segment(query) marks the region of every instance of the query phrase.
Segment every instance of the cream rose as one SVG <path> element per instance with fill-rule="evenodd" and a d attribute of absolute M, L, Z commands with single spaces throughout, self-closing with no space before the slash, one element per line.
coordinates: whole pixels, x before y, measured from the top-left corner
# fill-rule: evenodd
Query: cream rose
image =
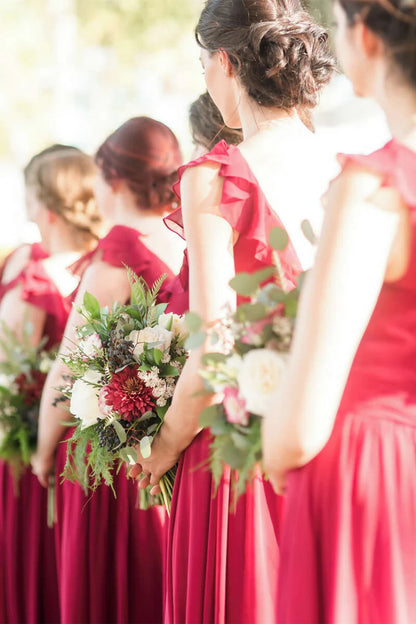
<path fill-rule="evenodd" d="M 155 343 L 154 346 L 163 352 L 169 349 L 172 340 L 173 334 L 172 332 L 160 326 L 156 326 L 152 328 L 148 327 L 142 330 L 134 330 L 126 336 L 126 340 L 130 341 L 134 344 L 133 356 L 136 361 L 140 361 L 140 356 L 143 352 L 144 348 L 144 344 Z"/>
<path fill-rule="evenodd" d="M 172 331 L 174 335 L 178 337 L 183 340 L 188 336 L 188 332 L 184 317 L 173 313 L 166 314 L 160 314 L 158 321 L 159 326 Z"/>
<path fill-rule="evenodd" d="M 98 400 L 100 389 L 90 384 L 97 384 L 101 377 L 100 373 L 89 368 L 82 378 L 76 380 L 73 386 L 70 403 L 70 411 L 74 416 L 82 421 L 82 429 L 86 428 L 97 423 L 99 419 L 105 418 L 100 410 Z"/>
<path fill-rule="evenodd" d="M 78 346 L 84 357 L 82 358 L 87 360 L 93 358 L 102 353 L 103 348 L 101 340 L 98 333 L 93 333 L 83 339 L 79 341 Z"/>
<path fill-rule="evenodd" d="M 275 352 L 267 349 L 255 349 L 248 352 L 243 358 L 242 364 L 238 374 L 239 393 L 245 399 L 247 411 L 258 415 L 263 416 L 271 402 L 275 399 L 281 383 L 282 377 L 286 364 L 287 356 Z"/>

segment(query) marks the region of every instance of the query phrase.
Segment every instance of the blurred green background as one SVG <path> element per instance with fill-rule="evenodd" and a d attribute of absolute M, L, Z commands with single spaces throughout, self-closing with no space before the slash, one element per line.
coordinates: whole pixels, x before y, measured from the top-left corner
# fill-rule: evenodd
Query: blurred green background
<path fill-rule="evenodd" d="M 2 192 L 0 219 L 0 246 L 11 246 L 23 240 L 37 238 L 37 230 L 25 221 L 21 168 L 33 154 L 51 143 L 60 142 L 74 144 L 92 153 L 110 132 L 133 115 L 150 115 L 168 124 L 180 138 L 185 160 L 190 156 L 192 148 L 188 127 L 188 109 L 190 104 L 205 88 L 199 60 L 199 52 L 194 39 L 194 28 L 204 0 L 0 0 L 0 20 L 2 36 L 0 111 L 0 185 Z M 355 149 L 350 128 L 344 131 L 344 144 L 338 140 L 343 121 L 355 122 L 362 117 L 363 104 L 351 103 L 351 87 L 340 79 L 336 89 L 329 90 L 323 101 L 317 121 L 323 129 L 324 140 L 340 143 L 340 149 Z M 320 21 L 327 25 L 332 23 L 331 0 L 304 0 Z"/>

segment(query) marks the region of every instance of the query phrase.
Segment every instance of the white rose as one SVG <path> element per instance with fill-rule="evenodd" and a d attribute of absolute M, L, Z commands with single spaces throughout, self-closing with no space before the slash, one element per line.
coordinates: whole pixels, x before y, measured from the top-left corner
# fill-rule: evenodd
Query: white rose
<path fill-rule="evenodd" d="M 93 333 L 83 339 L 79 341 L 78 345 L 80 350 L 87 360 L 88 359 L 93 358 L 102 353 L 103 346 L 100 338 L 98 333 Z"/>
<path fill-rule="evenodd" d="M 276 398 L 281 383 L 282 377 L 287 361 L 287 356 L 267 349 L 255 349 L 248 352 L 243 358 L 242 365 L 239 371 L 238 376 L 239 392 L 246 402 L 247 411 L 262 416 L 264 415 L 268 407 Z"/>
<path fill-rule="evenodd" d="M 126 340 L 130 341 L 134 344 L 133 357 L 138 361 L 140 361 L 140 356 L 143 352 L 144 348 L 144 344 L 155 343 L 154 346 L 163 352 L 169 349 L 172 339 L 173 333 L 170 331 L 160 326 L 156 326 L 152 328 L 148 327 L 141 330 L 133 330 L 126 338 Z"/>
<path fill-rule="evenodd" d="M 17 387 L 14 383 L 14 376 L 8 375 L 1 373 L 0 374 L 0 386 L 7 388 L 10 392 L 17 392 Z"/>
<path fill-rule="evenodd" d="M 73 386 L 70 403 L 70 411 L 74 416 L 82 421 L 82 429 L 95 424 L 104 417 L 100 410 L 98 400 L 100 389 L 92 385 L 99 383 L 101 377 L 100 373 L 89 368 L 82 378 L 76 380 Z"/>
<path fill-rule="evenodd" d="M 185 321 L 184 317 L 173 313 L 166 314 L 160 314 L 158 321 L 159 326 L 172 331 L 174 335 L 183 340 L 188 336 L 188 330 Z"/>

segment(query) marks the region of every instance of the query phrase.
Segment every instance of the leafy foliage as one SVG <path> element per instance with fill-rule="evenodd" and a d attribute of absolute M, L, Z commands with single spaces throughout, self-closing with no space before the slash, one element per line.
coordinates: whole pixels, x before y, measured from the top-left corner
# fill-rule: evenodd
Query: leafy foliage
<path fill-rule="evenodd" d="M 133 465 L 137 460 L 135 448 L 140 447 L 142 454 L 151 452 L 151 442 L 158 431 L 170 404 L 177 378 L 186 360 L 185 335 L 181 331 L 181 319 L 175 315 L 165 315 L 166 304 L 157 304 L 157 298 L 165 276 L 161 276 L 151 288 L 127 266 L 126 268 L 131 290 L 131 302 L 127 305 L 114 304 L 111 310 L 107 307 L 101 309 L 96 298 L 87 292 L 79 311 L 86 321 L 77 330 L 79 340 L 73 350 L 63 358 L 73 376 L 73 383 L 60 389 L 64 396 L 70 400 L 70 411 L 77 417 L 75 430 L 67 445 L 67 459 L 63 475 L 66 479 L 79 482 L 85 490 L 94 490 L 103 483 L 113 489 L 114 472 L 119 470 L 123 461 Z M 163 502 L 168 506 L 173 485 L 175 471 L 173 470 L 162 479 Z M 147 506 L 160 500 L 147 494 L 140 497 L 140 504 Z"/>
<path fill-rule="evenodd" d="M 23 466 L 29 464 L 31 455 L 36 447 L 38 418 L 41 394 L 46 376 L 56 355 L 56 350 L 44 350 L 46 339 L 42 340 L 37 346 L 32 346 L 31 339 L 33 329 L 27 322 L 22 335 L 20 339 L 3 323 L 0 344 L 5 359 L 0 363 L 0 457 L 5 461 L 11 464 L 18 475 Z"/>
<path fill-rule="evenodd" d="M 286 354 L 291 346 L 299 295 L 299 287 L 288 291 L 278 254 L 285 249 L 288 239 L 286 232 L 276 227 L 270 234 L 270 244 L 275 250 L 275 265 L 252 274 L 246 273 L 237 274 L 230 284 L 241 296 L 250 297 L 250 301 L 241 304 L 221 321 L 220 326 L 206 329 L 202 320 L 194 314 L 186 317 L 190 332 L 189 345 L 194 338 L 198 342 L 206 340 L 214 333 L 213 345 L 217 345 L 217 351 L 206 353 L 202 359 L 203 366 L 200 374 L 203 379 L 206 391 L 216 396 L 221 395 L 221 401 L 205 409 L 201 414 L 200 425 L 209 428 L 212 436 L 209 464 L 217 487 L 222 477 L 225 465 L 229 466 L 236 500 L 246 489 L 248 483 L 261 467 L 262 454 L 261 445 L 261 420 L 266 398 L 270 399 L 278 389 L 279 376 L 268 389 L 266 384 L 256 387 L 245 370 L 255 377 L 257 372 L 255 366 L 250 369 L 249 358 L 253 353 L 259 356 L 258 362 L 263 366 L 276 363 L 283 368 Z M 303 227 L 306 235 L 313 232 L 307 222 Z"/>

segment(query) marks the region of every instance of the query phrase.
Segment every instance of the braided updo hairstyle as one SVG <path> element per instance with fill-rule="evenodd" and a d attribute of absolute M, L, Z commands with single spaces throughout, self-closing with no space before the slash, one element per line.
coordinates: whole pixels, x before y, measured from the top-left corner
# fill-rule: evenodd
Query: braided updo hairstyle
<path fill-rule="evenodd" d="M 358 21 L 362 21 L 368 28 L 382 39 L 393 62 L 401 71 L 405 78 L 412 86 L 416 88 L 416 0 L 339 0 L 340 5 L 346 14 L 348 22 L 352 25 Z"/>
<path fill-rule="evenodd" d="M 138 207 L 151 210 L 170 209 L 175 207 L 176 197 L 173 192 L 172 185 L 177 179 L 177 170 L 183 161 L 178 141 L 172 131 L 163 123 L 147 117 L 135 117 L 126 122 L 107 138 L 97 151 L 95 160 L 105 180 L 109 183 L 115 180 L 121 180 L 125 181 L 136 200 Z"/>
<path fill-rule="evenodd" d="M 58 215 L 70 226 L 79 237 L 81 247 L 87 246 L 99 237 L 101 220 L 94 197 L 94 182 L 96 174 L 96 169 L 92 157 L 75 148 L 66 146 L 58 147 L 54 146 L 53 149 L 48 149 L 30 161 L 29 165 L 24 169 L 26 187 L 33 192 L 37 200 L 50 211 Z"/>
<path fill-rule="evenodd" d="M 299 0 L 207 0 L 196 28 L 197 43 L 211 53 L 221 49 L 226 51 L 240 81 L 250 97 L 261 106 L 286 109 L 297 108 L 311 109 L 318 104 L 320 90 L 329 82 L 334 66 L 334 61 L 329 49 L 327 33 L 322 27 L 315 23 L 310 15 L 303 9 Z"/>

